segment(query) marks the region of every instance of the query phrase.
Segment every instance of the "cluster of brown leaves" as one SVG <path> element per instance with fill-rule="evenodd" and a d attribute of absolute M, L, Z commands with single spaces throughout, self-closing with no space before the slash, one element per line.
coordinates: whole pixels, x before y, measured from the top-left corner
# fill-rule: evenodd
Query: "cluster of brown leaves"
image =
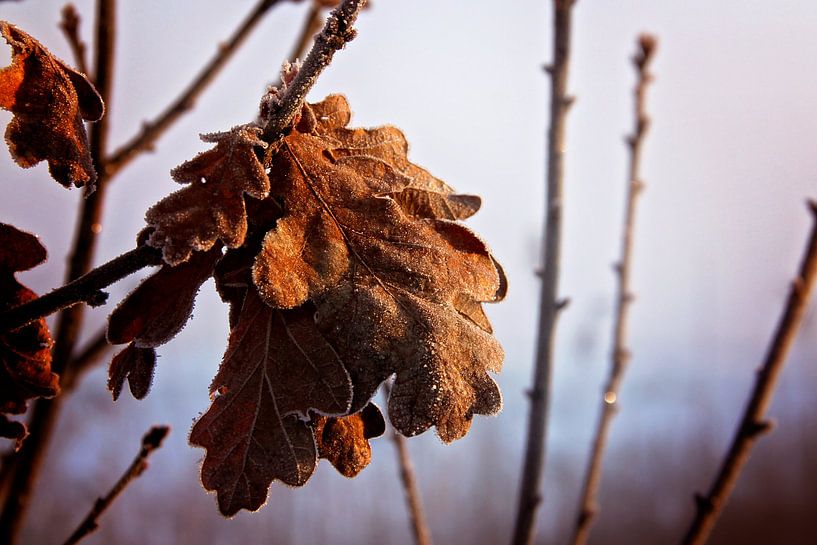
<path fill-rule="evenodd" d="M 6 414 L 21 414 L 25 412 L 28 399 L 55 396 L 59 391 L 59 380 L 57 375 L 51 372 L 51 354 L 52 340 L 45 320 L 41 318 L 23 327 L 10 331 L 0 333 L 0 437 L 16 439 L 18 449 L 27 432 L 23 423 L 7 419 Z M 12 226 L 0 223 L 0 310 L 6 310 L 36 298 L 36 294 L 18 282 L 15 277 L 16 272 L 27 270 L 45 261 L 47 252 L 35 236 L 19 230 Z"/>
<path fill-rule="evenodd" d="M 0 107 L 13 112 L 14 117 L 7 127 L 5 137 L 13 159 L 24 169 L 47 159 L 52 177 L 64 186 L 93 187 L 96 178 L 83 121 L 97 121 L 104 113 L 104 105 L 97 91 L 84 75 L 76 71 L 54 56 L 36 40 L 20 29 L 4 21 L 0 21 L 0 32 L 12 49 L 12 63 L 0 71 Z"/>
<path fill-rule="evenodd" d="M 484 243 L 459 222 L 479 209 L 479 197 L 455 194 L 450 187 L 407 160 L 408 144 L 397 128 L 349 129 L 350 110 L 344 97 L 335 95 L 305 108 L 288 136 L 270 145 L 259 140 L 260 130 L 251 125 L 204 137 L 216 146 L 174 170 L 173 177 L 186 186 L 149 209 L 142 242 L 162 249 L 166 265 L 141 285 L 110 317 L 109 340 L 130 345 L 111 364 L 111 388 L 117 396 L 126 377 L 136 397 L 146 394 L 156 357 L 153 349 L 173 336 L 188 320 L 196 291 L 211 274 L 222 297 L 231 306 L 229 345 L 211 387 L 212 405 L 193 427 L 189 441 L 208 450 L 201 470 L 204 487 L 217 491 L 221 511 L 230 516 L 242 508 L 255 510 L 265 502 L 272 479 L 292 485 L 305 484 L 320 457 L 327 458 L 346 476 L 355 476 L 371 459 L 368 439 L 384 432 L 383 416 L 370 401 L 382 382 L 396 374 L 388 405 L 390 420 L 399 432 L 410 437 L 433 427 L 446 443 L 467 434 L 473 414 L 495 414 L 501 407 L 501 394 L 488 372 L 498 372 L 504 356 L 480 304 L 499 300 L 505 295 L 505 277 Z"/>

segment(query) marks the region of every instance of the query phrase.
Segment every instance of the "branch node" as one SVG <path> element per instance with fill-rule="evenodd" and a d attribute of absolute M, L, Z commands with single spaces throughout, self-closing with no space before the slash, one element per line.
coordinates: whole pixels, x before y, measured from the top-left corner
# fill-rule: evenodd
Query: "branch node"
<path fill-rule="evenodd" d="M 107 292 L 100 290 L 96 290 L 89 293 L 85 301 L 88 305 L 92 307 L 96 307 L 104 305 L 107 301 L 109 295 Z"/>
<path fill-rule="evenodd" d="M 555 309 L 558 313 L 559 312 L 565 309 L 570 303 L 570 298 L 566 297 L 565 297 L 555 301 Z"/>
<path fill-rule="evenodd" d="M 748 437 L 753 438 L 766 434 L 773 430 L 775 423 L 773 420 L 764 420 L 760 421 L 749 422 L 744 429 L 744 432 Z"/>

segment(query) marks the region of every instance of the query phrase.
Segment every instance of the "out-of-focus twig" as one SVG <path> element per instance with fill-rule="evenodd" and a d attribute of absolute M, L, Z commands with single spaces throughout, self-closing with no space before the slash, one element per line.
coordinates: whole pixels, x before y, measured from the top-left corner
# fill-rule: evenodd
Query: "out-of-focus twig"
<path fill-rule="evenodd" d="M 69 363 L 61 379 L 61 395 L 65 395 L 74 389 L 82 375 L 102 359 L 112 346 L 107 340 L 106 333 L 106 328 L 103 328 L 92 336 L 90 340 Z"/>
<path fill-rule="evenodd" d="M 550 120 L 547 148 L 547 177 L 546 216 L 543 237 L 544 267 L 541 273 L 542 286 L 540 296 L 536 356 L 533 375 L 533 385 L 529 392 L 530 403 L 525 455 L 520 481 L 520 490 L 513 539 L 514 545 L 527 545 L 533 541 L 536 511 L 541 501 L 540 489 L 545 461 L 548 411 L 556 324 L 559 313 L 565 306 L 567 301 L 558 297 L 558 283 L 560 262 L 563 172 L 564 160 L 566 115 L 574 99 L 567 92 L 572 12 L 576 0 L 553 0 L 554 14 L 553 62 L 547 70 L 551 77 Z"/>
<path fill-rule="evenodd" d="M 772 428 L 771 422 L 767 421 L 765 414 L 772 399 L 775 387 L 808 306 L 817 273 L 817 202 L 810 200 L 809 205 L 814 223 L 798 275 L 792 282 L 784 310 L 767 351 L 762 367 L 757 371 L 755 384 L 729 449 L 724 458 L 719 471 L 706 495 L 696 495 L 696 514 L 682 542 L 685 545 L 701 545 L 706 542 L 715 523 L 730 495 L 757 439 Z"/>
<path fill-rule="evenodd" d="M 80 35 L 79 27 L 81 19 L 73 4 L 67 3 L 61 12 L 62 18 L 59 25 L 65 36 L 72 51 L 75 61 L 77 69 L 88 76 L 88 66 L 86 54 L 86 45 Z"/>
<path fill-rule="evenodd" d="M 396 449 L 401 482 L 405 497 L 415 545 L 431 545 L 432 541 L 426 520 L 425 513 L 419 488 L 405 439 L 396 429 L 391 428 L 391 437 Z M 391 395 L 391 383 L 387 381 L 384 385 L 386 400 Z"/>
<path fill-rule="evenodd" d="M 109 156 L 107 162 L 107 174 L 113 176 L 141 153 L 152 148 L 156 141 L 184 114 L 193 108 L 198 98 L 242 45 L 267 12 L 282 0 L 261 0 L 255 6 L 228 40 L 218 48 L 217 52 L 203 69 L 199 72 L 191 83 L 165 110 L 154 119 L 143 124 L 141 131 Z"/>
<path fill-rule="evenodd" d="M 648 71 L 648 67 L 656 48 L 656 39 L 649 35 L 641 35 L 637 42 L 638 51 L 632 60 L 637 72 L 637 82 L 635 88 L 635 109 L 633 133 L 627 138 L 630 156 L 620 259 L 615 266 L 617 284 L 610 372 L 602 396 L 599 417 L 584 478 L 577 519 L 571 543 L 575 545 L 584 545 L 589 537 L 590 528 L 597 512 L 597 494 L 601 481 L 603 456 L 611 424 L 618 407 L 618 394 L 631 354 L 626 345 L 628 311 L 633 298 L 630 287 L 630 276 L 633 236 L 637 198 L 644 186 L 640 173 L 640 160 L 642 148 L 649 121 L 645 106 L 645 91 L 652 78 Z"/>
<path fill-rule="evenodd" d="M 92 508 L 85 518 L 66 541 L 64 545 L 74 545 L 98 528 L 98 519 L 110 506 L 129 484 L 141 475 L 148 467 L 148 458 L 152 452 L 161 447 L 162 442 L 169 431 L 169 426 L 153 426 L 143 437 L 140 450 L 131 464 L 111 489 L 105 496 L 97 499 Z"/>
<path fill-rule="evenodd" d="M 106 107 L 107 113 L 97 122 L 90 125 L 89 136 L 90 153 L 97 175 L 96 190 L 83 201 L 72 247 L 66 279 L 69 284 L 86 274 L 91 268 L 101 230 L 101 221 L 107 180 L 105 159 L 108 139 L 115 54 L 116 0 L 98 0 L 95 23 L 94 58 L 94 83 Z M 53 399 L 40 399 L 35 403 L 29 424 L 30 434 L 16 456 L 13 478 L 0 515 L 0 543 L 12 545 L 16 542 L 23 524 L 31 493 L 43 459 L 48 441 L 55 424 L 62 398 L 58 396 Z M 52 358 L 52 370 L 60 375 L 72 357 L 76 342 L 83 323 L 84 305 L 75 305 L 62 311 L 57 320 L 56 337 Z"/>

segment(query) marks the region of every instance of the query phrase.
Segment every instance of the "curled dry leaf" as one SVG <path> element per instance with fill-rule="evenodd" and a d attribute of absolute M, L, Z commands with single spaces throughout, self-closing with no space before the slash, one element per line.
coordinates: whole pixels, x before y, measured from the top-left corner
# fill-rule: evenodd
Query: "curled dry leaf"
<path fill-rule="evenodd" d="M 365 406 L 381 382 L 394 373 L 398 374 L 389 404 L 390 419 L 403 435 L 415 435 L 434 425 L 445 442 L 464 436 L 474 414 L 494 414 L 501 408 L 501 393 L 486 371 L 499 371 L 503 357 L 502 349 L 489 332 L 490 327 L 478 304 L 498 300 L 504 292 L 504 280 L 486 245 L 468 229 L 453 220 L 469 216 L 479 207 L 478 198 L 455 195 L 451 188 L 407 160 L 407 140 L 394 126 L 371 129 L 346 129 L 351 114 L 344 97 L 333 96 L 311 108 L 271 158 L 271 196 L 282 201 L 286 213 L 267 234 L 253 268 L 253 280 L 264 300 L 274 308 L 293 308 L 311 299 L 316 305 L 318 327 L 343 358 L 355 388 L 352 412 Z"/>
<path fill-rule="evenodd" d="M 39 319 L 27 325 L 17 329 L 0 333 L 0 437 L 16 438 L 18 446 L 26 433 L 22 424 L 11 422 L 3 414 L 22 414 L 26 409 L 28 399 L 55 396 L 59 391 L 59 377 L 51 371 L 51 348 L 53 343 L 45 319 Z M 16 272 L 29 269 L 45 261 L 47 253 L 35 236 L 5 224 L 0 224 L 0 310 L 5 310 L 35 299 L 36 294 L 18 282 L 14 276 Z"/>
<path fill-rule="evenodd" d="M 130 390 L 134 398 L 143 399 L 149 391 L 151 386 L 157 358 L 154 347 L 142 348 L 132 342 L 128 346 L 113 357 L 109 370 L 108 388 L 112 393 L 113 399 L 117 400 L 124 385 L 124 380 L 128 380 Z"/>
<path fill-rule="evenodd" d="M 234 127 L 230 132 L 202 135 L 202 141 L 216 143 L 216 147 L 202 153 L 173 170 L 172 175 L 177 182 L 189 185 L 163 199 L 146 212 L 146 222 L 154 229 L 148 240 L 149 245 L 162 249 L 165 263 L 176 265 L 189 259 L 194 251 L 209 250 L 218 240 L 231 249 L 243 245 L 247 232 L 247 215 L 244 193 L 256 199 L 265 199 L 269 190 L 269 182 L 263 166 L 256 156 L 256 148 L 263 148 L 267 145 L 259 139 L 261 128 L 249 125 Z"/>
<path fill-rule="evenodd" d="M 315 436 L 318 449 L 319 457 L 326 459 L 343 475 L 350 478 L 354 477 L 370 463 L 372 451 L 369 439 L 381 436 L 385 431 L 385 420 L 376 405 L 369 403 L 360 412 L 344 417 L 317 417 L 315 421 Z"/>
<path fill-rule="evenodd" d="M 65 187 L 94 185 L 96 177 L 89 150 L 83 120 L 96 121 L 104 115 L 104 105 L 100 96 L 85 76 L 71 68 L 54 56 L 36 40 L 18 28 L 4 21 L 0 21 L 0 32 L 12 49 L 12 63 L 0 71 L 0 107 L 13 112 L 14 117 L 6 129 L 6 140 L 13 158 L 22 167 L 27 168 L 47 159 L 52 177 Z"/>
<path fill-rule="evenodd" d="M 313 433 L 306 421 L 310 411 L 333 415 L 347 414 L 351 398 L 351 387 L 348 374 L 334 349 L 325 341 L 316 328 L 313 310 L 306 307 L 290 310 L 275 310 L 265 304 L 252 289 L 247 291 L 238 322 L 231 332 L 228 348 L 220 369 L 210 388 L 214 399 L 210 409 L 194 424 L 189 441 L 208 450 L 202 466 L 202 482 L 207 490 L 217 490 L 220 511 L 229 517 L 241 509 L 257 510 L 264 502 L 272 480 L 276 479 L 293 486 L 304 484 L 314 470 L 317 458 Z"/>

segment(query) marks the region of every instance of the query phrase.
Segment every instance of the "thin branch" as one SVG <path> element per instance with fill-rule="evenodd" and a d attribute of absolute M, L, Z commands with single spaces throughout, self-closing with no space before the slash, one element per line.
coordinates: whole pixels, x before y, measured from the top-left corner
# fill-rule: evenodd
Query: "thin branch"
<path fill-rule="evenodd" d="M 329 66 L 335 53 L 356 37 L 356 30 L 352 27 L 360 11 L 366 5 L 366 0 L 344 0 L 329 16 L 321 33 L 316 36 L 314 45 L 310 51 L 292 82 L 287 86 L 279 100 L 279 106 L 271 115 L 264 129 L 264 138 L 268 141 L 274 141 L 281 137 L 301 108 L 306 96 L 324 69 Z"/>
<path fill-rule="evenodd" d="M 74 389 L 82 375 L 100 361 L 108 352 L 112 346 L 107 339 L 107 330 L 104 326 L 101 330 L 96 333 L 69 363 L 61 378 L 61 395 L 65 395 Z"/>
<path fill-rule="evenodd" d="M 532 387 L 529 393 L 531 403 L 529 417 L 525 457 L 520 480 L 520 490 L 512 544 L 525 545 L 533 542 L 536 512 L 541 500 L 540 489 L 545 461 L 548 411 L 556 324 L 559 313 L 567 304 L 566 300 L 558 300 L 558 286 L 561 239 L 562 195 L 566 114 L 573 100 L 567 93 L 567 84 L 569 60 L 572 10 L 576 0 L 554 0 L 554 33 L 553 48 L 554 60 L 548 71 L 551 77 L 550 122 L 547 147 L 547 178 L 546 217 L 543 236 L 544 268 L 541 274 L 542 285 L 540 297 L 538 335 Z"/>
<path fill-rule="evenodd" d="M 81 19 L 73 4 L 67 3 L 61 12 L 62 19 L 59 25 L 65 36 L 72 51 L 75 61 L 77 69 L 88 76 L 88 66 L 86 54 L 86 45 L 80 36 L 79 27 Z"/>
<path fill-rule="evenodd" d="M 148 458 L 152 452 L 161 447 L 162 442 L 169 431 L 169 426 L 154 426 L 143 436 L 141 449 L 131 464 L 119 479 L 106 496 L 97 499 L 89 513 L 77 528 L 65 542 L 65 545 L 74 545 L 98 528 L 98 519 L 110 506 L 113 502 L 125 489 L 130 483 L 140 476 L 148 467 Z"/>
<path fill-rule="evenodd" d="M 617 288 L 610 373 L 601 399 L 600 414 L 584 479 L 575 531 L 571 543 L 575 545 L 584 545 L 589 537 L 591 525 L 598 511 L 597 495 L 601 480 L 603 455 L 612 421 L 617 412 L 618 392 L 631 356 L 626 344 L 628 312 L 633 299 L 630 287 L 630 272 L 637 197 L 644 187 L 640 174 L 640 159 L 642 147 L 649 122 L 645 107 L 645 91 L 651 79 L 648 67 L 656 48 L 656 38 L 642 34 L 637 41 L 638 50 L 632 61 L 637 71 L 637 83 L 635 89 L 635 109 L 633 133 L 627 138 L 630 156 L 620 260 L 615 267 L 617 278 Z"/>
<path fill-rule="evenodd" d="M 394 443 L 398 457 L 398 461 L 401 483 L 406 498 L 407 508 L 415 544 L 420 545 L 431 545 L 432 542 L 426 519 L 421 496 L 405 439 L 396 429 L 392 428 L 391 437 Z M 390 395 L 392 387 L 390 382 L 385 382 L 384 387 L 387 400 Z"/>
<path fill-rule="evenodd" d="M 143 124 L 141 131 L 109 156 L 107 162 L 107 175 L 113 176 L 144 151 L 152 149 L 155 143 L 180 117 L 193 108 L 198 98 L 242 45 L 268 11 L 282 0 L 260 0 L 231 36 L 226 43 L 220 45 L 216 53 L 185 90 L 155 119 Z"/>
<path fill-rule="evenodd" d="M 90 125 L 89 143 L 91 156 L 97 175 L 96 190 L 82 202 L 80 218 L 77 225 L 66 280 L 69 284 L 83 276 L 91 269 L 101 228 L 101 220 L 107 179 L 105 164 L 106 148 L 109 131 L 115 50 L 116 16 L 116 0 L 98 0 L 97 5 L 95 30 L 94 83 L 106 107 L 108 113 L 97 122 Z M 40 399 L 35 403 L 29 426 L 30 434 L 18 454 L 13 477 L 0 517 L 0 543 L 14 545 L 17 541 L 23 524 L 31 493 L 44 457 L 49 439 L 63 400 L 59 396 L 53 399 Z M 83 322 L 84 305 L 76 305 L 61 312 L 57 320 L 56 339 L 52 357 L 52 370 L 60 375 L 70 360 Z"/>
<path fill-rule="evenodd" d="M 18 328 L 37 319 L 82 302 L 97 306 L 105 302 L 107 295 L 102 289 L 127 276 L 145 267 L 159 264 L 161 260 L 161 250 L 144 245 L 129 251 L 94 269 L 86 274 L 67 284 L 31 301 L 0 313 L 0 331 L 6 331 Z"/>
<path fill-rule="evenodd" d="M 300 32 L 288 58 L 291 59 L 299 59 L 303 57 L 311 44 L 314 37 L 321 28 L 323 24 L 322 10 L 318 4 L 313 2 L 310 7 Z"/>
<path fill-rule="evenodd" d="M 682 543 L 686 545 L 701 545 L 705 543 L 731 493 L 757 439 L 772 428 L 771 422 L 767 421 L 765 414 L 772 400 L 775 387 L 808 306 L 817 273 L 817 203 L 810 201 L 809 206 L 814 223 L 798 275 L 792 282 L 786 305 L 768 349 L 762 367 L 757 371 L 755 385 L 731 444 L 715 479 L 706 495 L 696 495 L 696 514 Z"/>

